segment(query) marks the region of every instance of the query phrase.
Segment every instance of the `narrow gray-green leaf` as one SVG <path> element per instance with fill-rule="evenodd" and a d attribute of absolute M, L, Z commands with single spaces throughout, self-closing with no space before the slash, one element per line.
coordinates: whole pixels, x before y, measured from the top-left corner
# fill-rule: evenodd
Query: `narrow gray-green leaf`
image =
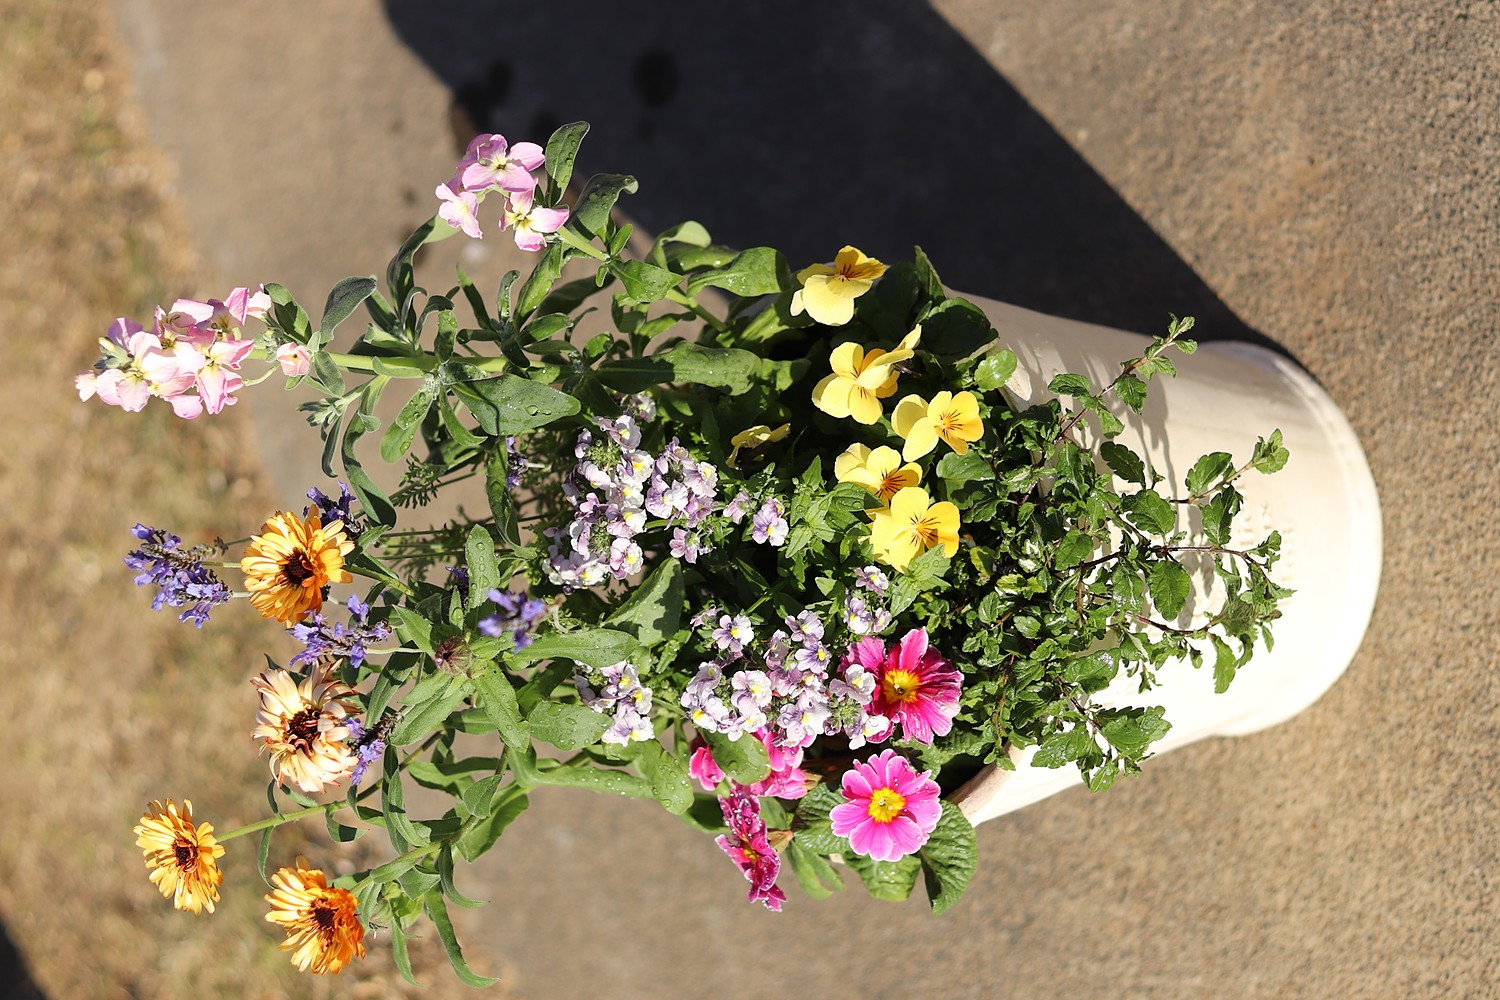
<path fill-rule="evenodd" d="M 377 289 L 377 281 L 371 277 L 347 277 L 336 284 L 328 295 L 319 329 L 320 343 L 327 343 L 336 327 L 346 319 L 358 306 Z"/>

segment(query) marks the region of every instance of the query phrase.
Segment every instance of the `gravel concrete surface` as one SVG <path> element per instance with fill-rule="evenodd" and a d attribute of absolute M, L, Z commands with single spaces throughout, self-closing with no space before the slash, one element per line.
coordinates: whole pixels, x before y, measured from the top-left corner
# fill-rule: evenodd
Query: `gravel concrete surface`
<path fill-rule="evenodd" d="M 600 2 L 516 7 L 477 3 L 205 4 L 179 0 L 114 0 L 156 139 L 180 166 L 180 201 L 223 286 L 279 279 L 315 307 L 335 279 L 379 270 L 398 239 L 430 212 L 463 139 L 483 125 L 521 139 L 575 117 L 595 122 L 581 168 L 635 172 L 642 188 L 624 207 L 648 231 L 694 216 L 729 244 L 777 243 L 796 260 L 826 260 L 844 241 L 894 256 L 920 241 L 951 285 L 1049 312 L 1152 332 L 1170 311 L 1199 315 L 1206 336 L 1258 337 L 1299 359 L 1342 406 L 1365 445 L 1381 492 L 1386 535 L 1382 592 L 1361 654 L 1329 695 L 1295 720 L 1255 736 L 1195 745 L 1162 758 L 1103 797 L 1072 791 L 980 828 L 981 869 L 964 903 L 945 916 L 869 900 L 856 889 L 821 904 L 794 897 L 782 916 L 744 904 L 742 879 L 709 842 L 648 802 L 609 802 L 577 792 L 540 796 L 494 854 L 460 877 L 464 891 L 493 902 L 461 917 L 469 955 L 523 997 L 807 996 L 910 992 L 917 996 L 1396 997 L 1496 995 L 1497 743 L 1495 476 L 1500 235 L 1500 5 L 1479 0 L 1396 0 L 1380 3 L 1091 0 L 757 5 L 753 18 L 674 3 L 637 16 Z M 269 399 L 252 393 L 278 495 L 293 503 L 315 465 L 317 441 Z M 464 253 L 471 271 L 491 276 L 515 261 L 497 233 Z"/>

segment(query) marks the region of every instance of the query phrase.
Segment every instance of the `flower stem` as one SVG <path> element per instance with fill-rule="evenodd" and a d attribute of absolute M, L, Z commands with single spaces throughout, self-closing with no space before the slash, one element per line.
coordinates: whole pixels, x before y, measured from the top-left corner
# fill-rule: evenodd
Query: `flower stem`
<path fill-rule="evenodd" d="M 557 230 L 556 234 L 563 243 L 585 254 L 598 261 L 605 262 L 611 260 L 607 254 L 594 246 L 591 241 L 587 240 L 570 226 L 564 226 Z"/>
<path fill-rule="evenodd" d="M 331 812 L 346 805 L 343 799 L 319 805 L 306 807 L 292 812 L 279 814 L 235 829 L 223 834 L 216 835 L 216 840 L 222 842 L 231 840 L 269 828 L 273 828 L 317 814 Z"/>

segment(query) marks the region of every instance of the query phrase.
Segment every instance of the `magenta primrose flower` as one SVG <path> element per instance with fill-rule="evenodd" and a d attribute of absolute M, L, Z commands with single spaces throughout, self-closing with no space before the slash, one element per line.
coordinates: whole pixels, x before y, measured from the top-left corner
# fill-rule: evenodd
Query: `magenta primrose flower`
<path fill-rule="evenodd" d="M 846 655 L 874 674 L 877 683 L 869 712 L 887 717 L 902 726 L 902 738 L 930 745 L 935 737 L 948 734 L 957 711 L 962 679 L 960 673 L 938 653 L 930 648 L 926 629 L 912 629 L 887 654 L 879 640 L 867 637 L 856 642 Z"/>
<path fill-rule="evenodd" d="M 854 853 L 879 861 L 894 861 L 916 852 L 927 842 L 941 815 L 940 788 L 929 772 L 917 773 L 908 761 L 893 750 L 888 749 L 862 763 L 857 761 L 842 777 L 841 790 L 847 801 L 830 810 L 833 833 L 847 838 Z"/>
<path fill-rule="evenodd" d="M 750 902 L 760 901 L 767 909 L 779 912 L 787 896 L 775 885 L 780 869 L 780 857 L 768 842 L 766 824 L 760 813 L 758 800 L 742 788 L 736 788 L 729 797 L 719 801 L 729 832 L 716 838 L 716 842 L 752 884 L 747 897 Z"/>

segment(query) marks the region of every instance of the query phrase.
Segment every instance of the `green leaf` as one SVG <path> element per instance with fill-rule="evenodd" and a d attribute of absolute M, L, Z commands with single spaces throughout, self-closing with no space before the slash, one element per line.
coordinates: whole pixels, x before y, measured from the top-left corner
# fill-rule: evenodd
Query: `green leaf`
<path fill-rule="evenodd" d="M 497 375 L 463 363 L 451 362 L 443 367 L 455 384 L 460 384 L 480 396 L 498 412 L 492 429 L 485 427 L 490 434 L 510 436 L 518 435 L 579 412 L 580 406 L 575 398 L 547 384 L 507 373 Z"/>
<path fill-rule="evenodd" d="M 434 890 L 423 897 L 423 906 L 438 932 L 456 974 L 465 985 L 475 988 L 485 988 L 498 982 L 498 978 L 479 975 L 470 970 L 464 958 L 442 894 L 440 890 Z"/>
<path fill-rule="evenodd" d="M 1117 397 L 1135 412 L 1140 413 L 1144 406 L 1147 395 L 1147 386 L 1141 379 L 1133 375 L 1124 375 L 1116 382 L 1114 391 Z"/>
<path fill-rule="evenodd" d="M 642 646 L 652 647 L 677 632 L 684 600 L 684 576 L 681 564 L 676 559 L 668 559 L 652 572 L 602 624 L 618 627 L 632 634 Z"/>
<path fill-rule="evenodd" d="M 805 847 L 795 836 L 785 849 L 784 856 L 806 894 L 815 899 L 825 898 L 844 888 L 842 878 L 836 868 L 824 857 Z"/>
<path fill-rule="evenodd" d="M 1106 441 L 1100 445 L 1100 455 L 1116 476 L 1125 481 L 1132 482 L 1145 486 L 1149 485 L 1147 472 L 1144 462 L 1132 449 L 1113 441 Z"/>
<path fill-rule="evenodd" d="M 1216 694 L 1222 694 L 1227 691 L 1235 676 L 1237 670 L 1238 658 L 1234 652 L 1224 640 L 1215 634 L 1210 636 L 1215 652 L 1214 674 L 1215 690 Z"/>
<path fill-rule="evenodd" d="M 313 379 L 317 382 L 331 395 L 335 396 L 342 395 L 345 390 L 345 382 L 341 371 L 326 351 L 318 350 L 313 353 L 311 360 L 311 372 Z"/>
<path fill-rule="evenodd" d="M 1017 364 L 1017 358 L 1013 351 L 1005 348 L 987 355 L 979 362 L 974 371 L 975 384 L 983 391 L 990 392 L 1002 389 L 1015 371 Z"/>
<path fill-rule="evenodd" d="M 1032 765 L 1055 769 L 1095 753 L 1098 749 L 1094 739 L 1081 722 L 1073 729 L 1055 733 L 1043 740 L 1033 758 Z"/>
<path fill-rule="evenodd" d="M 1076 529 L 1071 529 L 1058 544 L 1053 561 L 1054 568 L 1061 570 L 1070 569 L 1087 559 L 1094 551 L 1095 540 L 1087 534 Z"/>
<path fill-rule="evenodd" d="M 1214 485 L 1234 471 L 1233 456 L 1226 452 L 1214 452 L 1203 456 L 1190 469 L 1186 478 L 1186 487 L 1190 495 L 1195 497 L 1206 492 Z"/>
<path fill-rule="evenodd" d="M 390 609 L 390 621 L 400 639 L 405 643 L 410 643 L 429 655 L 433 653 L 435 648 L 432 638 L 432 623 L 416 612 L 401 606 L 394 606 Z"/>
<path fill-rule="evenodd" d="M 1282 433 L 1278 428 L 1266 439 L 1258 440 L 1252 458 L 1252 467 L 1265 474 L 1275 473 L 1284 467 L 1289 458 L 1289 452 L 1282 444 Z"/>
<path fill-rule="evenodd" d="M 681 276 L 669 270 L 638 260 L 632 260 L 616 266 L 613 271 L 618 277 L 627 296 L 639 302 L 656 302 L 666 297 L 667 293 L 681 281 Z"/>
<path fill-rule="evenodd" d="M 944 913 L 962 896 L 977 866 L 977 840 L 974 829 L 960 809 L 951 802 L 941 801 L 942 813 L 926 844 L 918 851 L 928 895 L 934 913 Z"/>
<path fill-rule="evenodd" d="M 693 787 L 685 762 L 677 756 L 667 751 L 654 739 L 641 743 L 637 762 L 649 780 L 652 794 L 668 812 L 679 815 L 685 812 L 694 801 Z"/>
<path fill-rule="evenodd" d="M 1141 608 L 1145 593 L 1145 587 L 1136 567 L 1123 563 L 1118 563 L 1112 570 L 1110 576 L 1110 591 L 1115 601 L 1126 609 L 1137 610 Z"/>
<path fill-rule="evenodd" d="M 578 750 L 596 743 L 611 724 L 611 717 L 582 705 L 542 701 L 537 703 L 527 715 L 527 723 L 533 737 L 560 749 L 569 751 Z"/>
<path fill-rule="evenodd" d="M 1230 542 L 1233 520 L 1242 507 L 1243 498 L 1233 486 L 1226 486 L 1206 505 L 1202 508 L 1202 520 L 1205 536 L 1212 545 L 1226 545 Z"/>
<path fill-rule="evenodd" d="M 1054 377 L 1048 384 L 1048 390 L 1057 396 L 1083 397 L 1090 396 L 1094 393 L 1094 387 L 1090 380 L 1084 376 L 1072 373 L 1063 373 Z"/>
<path fill-rule="evenodd" d="M 423 739 L 435 731 L 464 700 L 468 692 L 466 683 L 461 678 L 437 672 L 422 679 L 403 703 L 403 714 L 387 742 L 391 746 L 405 746 Z"/>
<path fill-rule="evenodd" d="M 516 693 L 509 680 L 498 666 L 492 662 L 475 672 L 470 682 L 481 697 L 480 707 L 486 716 L 497 728 L 502 740 L 512 750 L 530 749 L 529 731 L 520 713 Z"/>
<path fill-rule="evenodd" d="M 327 343 L 336 327 L 340 324 L 366 299 L 376 291 L 377 283 L 373 277 L 347 277 L 336 284 L 329 294 L 325 306 L 319 329 L 320 343 Z"/>
<path fill-rule="evenodd" d="M 513 784 L 502 791 L 491 801 L 489 810 L 483 813 L 474 810 L 473 815 L 486 817 L 460 834 L 456 845 L 460 853 L 468 860 L 472 862 L 490 849 L 508 826 L 528 808 L 530 799 Z"/>
<path fill-rule="evenodd" d="M 795 835 L 794 842 L 801 842 L 806 849 L 815 854 L 827 855 L 845 853 L 849 848 L 846 840 L 833 834 L 829 815 L 832 809 L 845 801 L 841 793 L 827 783 L 820 783 L 812 788 L 799 802 L 794 823 Z"/>
<path fill-rule="evenodd" d="M 518 323 L 527 318 L 548 298 L 554 284 L 561 275 L 565 256 L 565 245 L 554 242 L 541 252 L 530 274 L 518 292 L 515 310 Z"/>
<path fill-rule="evenodd" d="M 1150 744 L 1162 738 L 1172 727 L 1163 717 L 1164 708 L 1157 706 L 1148 708 L 1131 708 L 1100 712 L 1098 717 L 1101 723 L 1101 733 L 1110 744 L 1124 756 L 1132 760 L 1139 760 L 1146 752 Z"/>
<path fill-rule="evenodd" d="M 877 861 L 851 853 L 845 857 L 846 863 L 859 877 L 874 898 L 897 902 L 908 899 L 922 870 L 922 861 L 914 854 L 892 862 Z"/>
<path fill-rule="evenodd" d="M 516 651 L 512 658 L 517 666 L 563 657 L 595 668 L 610 666 L 627 658 L 638 646 L 637 640 L 627 632 L 598 628 L 566 633 L 550 633 L 538 637 L 524 649 Z"/>
<path fill-rule="evenodd" d="M 392 464 L 399 462 L 409 449 L 415 436 L 432 405 L 435 394 L 431 387 L 424 385 L 404 406 L 382 436 L 379 449 L 382 460 Z"/>
<path fill-rule="evenodd" d="M 782 290 L 782 275 L 788 269 L 780 252 L 768 247 L 755 247 L 744 250 L 724 267 L 695 273 L 689 279 L 687 286 L 688 294 L 695 295 L 707 286 L 719 287 L 735 295 L 747 298 L 776 293 Z"/>
<path fill-rule="evenodd" d="M 544 151 L 546 173 L 552 180 L 555 193 L 560 196 L 570 183 L 578 150 L 583 139 L 591 127 L 585 120 L 562 125 L 549 138 Z"/>
<path fill-rule="evenodd" d="M 472 611 L 488 600 L 487 591 L 497 589 L 503 584 L 496 558 L 494 541 L 487 528 L 476 523 L 469 532 L 465 547 L 465 564 L 469 573 L 468 610 Z"/>
<path fill-rule="evenodd" d="M 945 359 L 963 359 L 994 342 L 995 333 L 986 316 L 976 305 L 961 298 L 948 298 L 931 306 L 919 315 L 918 320 L 922 328 L 921 349 Z M 891 280 L 889 273 L 881 284 Z"/>
<path fill-rule="evenodd" d="M 1144 531 L 1158 535 L 1168 535 L 1176 528 L 1176 514 L 1172 505 L 1153 490 L 1147 489 L 1123 498 L 1122 505 L 1131 521 Z"/>
<path fill-rule="evenodd" d="M 596 174 L 588 180 L 576 203 L 570 224 L 575 224 L 587 235 L 597 235 L 601 233 L 620 195 L 626 193 L 634 193 L 638 188 L 638 183 L 633 176 L 615 174 Z"/>
<path fill-rule="evenodd" d="M 1153 565 L 1148 576 L 1148 588 L 1153 604 L 1167 620 L 1176 618 L 1184 607 L 1191 588 L 1190 577 L 1180 564 L 1170 560 L 1163 560 Z"/>
<path fill-rule="evenodd" d="M 958 483 L 989 481 L 994 480 L 994 470 L 986 459 L 976 452 L 971 451 L 963 456 L 952 452 L 943 455 L 936 466 L 936 474 L 940 478 Z"/>
<path fill-rule="evenodd" d="M 751 352 L 732 348 L 706 348 L 690 342 L 680 342 L 668 351 L 644 358 L 620 359 L 604 363 L 595 370 L 598 380 L 619 392 L 638 392 L 659 384 L 674 382 L 700 384 L 724 388 L 735 394 L 749 392 L 751 378 L 758 367 L 759 358 Z"/>
<path fill-rule="evenodd" d="M 765 747 L 757 737 L 746 735 L 735 741 L 720 733 L 704 731 L 700 734 L 708 745 L 715 761 L 729 778 L 741 784 L 749 785 L 765 779 L 770 773 L 770 763 Z"/>
<path fill-rule="evenodd" d="M 457 888 L 454 879 L 454 863 L 452 849 L 449 845 L 440 850 L 437 861 L 438 873 L 443 896 L 463 908 L 474 909 L 482 907 L 487 901 L 472 899 L 462 894 Z"/>

